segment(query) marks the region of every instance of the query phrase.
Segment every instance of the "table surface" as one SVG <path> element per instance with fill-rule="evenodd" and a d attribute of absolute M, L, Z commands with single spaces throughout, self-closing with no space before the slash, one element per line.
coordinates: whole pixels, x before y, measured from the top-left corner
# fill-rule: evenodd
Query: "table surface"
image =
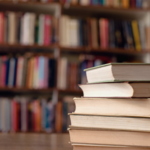
<path fill-rule="evenodd" d="M 22 134 L 18 133 L 13 133 L 8 134 L 0 133 L 0 150 L 71 150 L 73 149 L 71 145 L 67 142 L 69 142 L 69 135 L 67 134 L 45 134 L 39 133 L 41 134 L 36 133 L 34 134 L 26 133 Z"/>

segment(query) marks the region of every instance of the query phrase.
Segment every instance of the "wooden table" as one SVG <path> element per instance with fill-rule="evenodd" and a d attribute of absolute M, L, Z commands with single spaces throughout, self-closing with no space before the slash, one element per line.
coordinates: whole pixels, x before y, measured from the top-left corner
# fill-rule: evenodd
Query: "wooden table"
<path fill-rule="evenodd" d="M 24 134 L 17 133 L 11 134 L 13 133 L 7 134 L 0 133 L 0 150 L 71 150 L 73 149 L 71 145 L 67 142 L 69 142 L 69 135 L 67 134 L 41 134 L 43 133 L 37 134 L 39 133 L 32 134 L 28 133 Z"/>

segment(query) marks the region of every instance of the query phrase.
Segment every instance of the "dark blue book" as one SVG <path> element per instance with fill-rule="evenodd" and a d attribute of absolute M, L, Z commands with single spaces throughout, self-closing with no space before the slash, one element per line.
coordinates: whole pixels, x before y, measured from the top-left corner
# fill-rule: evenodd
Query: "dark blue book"
<path fill-rule="evenodd" d="M 83 46 L 83 30 L 82 19 L 79 19 L 79 46 Z"/>
<path fill-rule="evenodd" d="M 16 80 L 16 78 L 17 66 L 18 59 L 16 57 L 15 59 L 15 64 L 14 69 L 14 73 L 13 78 L 14 76 L 13 81 L 13 86 L 15 86 Z"/>
<path fill-rule="evenodd" d="M 136 6 L 137 8 L 141 8 L 142 6 L 142 0 L 136 0 Z"/>
<path fill-rule="evenodd" d="M 110 20 L 109 23 L 109 46 L 110 48 L 114 48 L 115 46 L 115 24 L 114 20 Z"/>
<path fill-rule="evenodd" d="M 100 4 L 103 5 L 104 5 L 104 0 L 100 0 Z"/>
<path fill-rule="evenodd" d="M 99 0 L 92 0 L 92 4 L 94 5 L 98 5 L 99 4 Z"/>
<path fill-rule="evenodd" d="M 55 87 L 56 79 L 56 60 L 54 59 L 49 59 L 48 66 L 49 64 L 48 70 L 49 68 L 48 73 L 49 74 L 48 85 L 50 87 Z"/>
<path fill-rule="evenodd" d="M 9 58 L 6 62 L 6 76 L 5 85 L 8 86 L 9 74 L 10 63 L 10 59 Z"/>
<path fill-rule="evenodd" d="M 129 35 L 129 39 L 128 39 L 130 43 L 130 47 L 133 48 L 135 48 L 135 43 L 134 39 L 133 34 L 131 23 L 131 22 L 128 21 L 127 24 Z"/>

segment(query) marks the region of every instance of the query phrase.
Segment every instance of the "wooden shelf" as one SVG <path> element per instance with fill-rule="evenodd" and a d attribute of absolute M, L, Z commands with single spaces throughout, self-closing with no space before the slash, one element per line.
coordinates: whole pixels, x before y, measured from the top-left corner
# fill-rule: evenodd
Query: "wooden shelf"
<path fill-rule="evenodd" d="M 34 44 L 36 45 L 29 45 L 13 44 L 0 44 L 0 53 L 18 53 L 35 52 L 49 52 L 57 48 L 58 49 L 59 49 L 63 52 L 67 52 L 86 53 L 103 53 L 118 54 L 135 55 L 139 55 L 149 53 L 150 51 L 148 50 L 144 50 L 138 51 L 134 49 L 115 48 L 94 48 L 86 46 L 84 47 L 63 47 L 56 44 L 48 45 L 47 46 L 43 45 L 42 46 L 40 45 Z M 40 51 L 37 50 L 39 49 Z"/>
<path fill-rule="evenodd" d="M 32 93 L 30 92 L 34 93 L 38 93 L 36 92 L 41 93 L 46 93 L 50 92 L 57 91 L 61 93 L 71 93 L 78 94 L 82 94 L 82 91 L 80 90 L 73 90 L 67 89 L 61 90 L 63 89 L 52 88 L 40 89 L 36 89 L 22 88 L 18 88 L 12 87 L 14 88 L 4 87 L 0 87 L 0 92 L 4 92 L 19 93 Z"/>
<path fill-rule="evenodd" d="M 138 51 L 134 49 L 130 49 L 116 48 L 100 48 L 84 47 L 60 47 L 61 51 L 72 52 L 83 53 L 81 52 L 88 53 L 105 53 L 116 54 L 120 54 L 133 55 L 137 55 L 146 54 L 150 52 L 150 51 L 146 50 L 144 50 Z"/>
<path fill-rule="evenodd" d="M 70 5 L 69 3 L 63 4 L 59 2 L 45 2 L 47 3 L 42 2 L 30 1 L 24 2 L 20 0 L 16 1 L 9 0 L 11 1 L 0 0 L 0 8 L 4 9 L 7 8 L 15 8 L 22 9 L 23 11 L 25 10 L 21 8 L 25 8 L 26 11 L 30 11 L 30 9 L 33 13 L 35 10 L 34 8 L 40 8 L 40 10 L 45 12 L 48 7 L 53 9 L 54 10 L 56 9 L 53 7 L 61 7 L 63 11 L 74 11 L 76 13 L 81 11 L 86 13 L 88 12 L 92 13 L 94 12 L 99 13 L 112 14 L 116 14 L 121 13 L 121 15 L 126 13 L 126 15 L 129 14 L 133 15 L 133 13 L 136 13 L 136 15 L 144 14 L 150 11 L 150 8 L 130 8 L 114 7 L 110 6 L 94 5 L 89 5 L 85 6 L 79 5 Z M 45 8 L 45 9 L 42 8 L 46 7 Z M 17 12 L 17 9 L 16 10 Z"/>
<path fill-rule="evenodd" d="M 20 53 L 33 52 L 38 52 L 38 51 L 37 50 L 39 49 L 40 51 L 39 52 L 44 52 L 49 52 L 55 49 L 56 48 L 58 48 L 58 45 L 57 44 L 47 45 L 40 45 L 36 44 L 32 45 L 28 45 L 14 44 L 0 44 L 0 53 Z"/>
<path fill-rule="evenodd" d="M 78 90 L 64 89 L 66 90 L 60 89 L 59 90 L 60 93 L 64 93 L 77 94 L 83 94 L 83 93 L 80 89 Z"/>
<path fill-rule="evenodd" d="M 18 88 L 12 87 L 14 88 L 5 87 L 1 87 L 0 90 L 0 92 L 13 92 L 18 93 L 31 92 L 54 92 L 52 91 L 56 89 L 55 88 L 51 88 L 41 89 L 36 89 L 22 88 Z"/>

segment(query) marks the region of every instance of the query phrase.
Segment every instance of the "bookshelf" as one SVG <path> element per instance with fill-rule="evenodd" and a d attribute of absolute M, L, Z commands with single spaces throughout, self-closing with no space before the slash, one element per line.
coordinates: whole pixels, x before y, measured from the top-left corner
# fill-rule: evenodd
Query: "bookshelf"
<path fill-rule="evenodd" d="M 57 32 L 58 40 L 54 43 L 49 44 L 45 45 L 41 45 L 37 43 L 29 44 L 31 45 L 18 43 L 9 44 L 8 42 L 4 42 L 0 43 L 0 56 L 4 55 L 13 56 L 24 56 L 29 53 L 33 53 L 31 54 L 34 55 L 38 54 L 43 56 L 51 54 L 57 63 L 56 70 L 56 82 L 54 87 L 42 88 L 44 89 L 22 87 L 18 88 L 16 86 L 12 87 L 0 87 L 0 97 L 6 95 L 11 95 L 11 101 L 15 95 L 24 96 L 31 94 L 36 98 L 32 99 L 35 100 L 39 97 L 45 94 L 52 98 L 55 104 L 62 103 L 55 107 L 60 107 L 65 100 L 64 96 L 65 97 L 74 95 L 78 96 L 82 96 L 82 91 L 76 87 L 72 88 L 71 84 L 70 86 L 65 88 L 60 88 L 58 84 L 59 80 L 59 76 L 61 76 L 60 69 L 61 68 L 60 63 L 61 59 L 67 55 L 71 61 L 72 67 L 78 58 L 78 62 L 84 62 L 83 55 L 85 55 L 85 60 L 88 59 L 91 61 L 95 61 L 95 59 L 102 59 L 106 63 L 112 61 L 114 56 L 118 59 L 123 59 L 123 61 L 128 61 L 132 60 L 132 58 L 144 61 L 145 62 L 150 62 L 150 48 L 142 49 L 138 52 L 135 48 L 131 48 L 113 47 L 115 48 L 108 47 L 104 48 L 100 46 L 94 47 L 90 45 L 78 46 L 72 46 L 62 45 L 60 42 L 60 29 L 58 24 L 57 26 Z M 79 4 L 74 5 L 69 3 L 63 3 L 62 1 L 52 2 L 39 2 L 33 1 L 35 2 L 28 1 L 24 2 L 20 0 L 18 1 L 8 1 L 0 0 L 0 6 L 1 12 L 13 11 L 16 12 L 29 12 L 37 14 L 47 14 L 56 17 L 60 21 L 61 16 L 65 15 L 77 18 L 79 17 L 88 18 L 92 18 L 94 17 L 99 18 L 104 17 L 113 18 L 117 18 L 121 19 L 123 18 L 131 20 L 134 19 L 138 20 L 143 20 L 146 24 L 150 25 L 150 20 L 146 19 L 150 16 L 150 7 L 144 8 L 123 8 L 110 6 L 94 5 L 88 5 L 84 6 Z M 57 127 L 57 131 L 52 132 L 61 132 L 61 128 Z M 69 63 L 64 60 L 65 64 Z M 76 81 L 76 84 L 80 82 Z M 68 80 L 73 80 L 71 79 L 68 78 Z M 19 130 L 15 132 L 20 132 Z M 60 123 L 60 120 L 57 122 Z M 69 74 L 70 76 L 73 74 Z"/>

